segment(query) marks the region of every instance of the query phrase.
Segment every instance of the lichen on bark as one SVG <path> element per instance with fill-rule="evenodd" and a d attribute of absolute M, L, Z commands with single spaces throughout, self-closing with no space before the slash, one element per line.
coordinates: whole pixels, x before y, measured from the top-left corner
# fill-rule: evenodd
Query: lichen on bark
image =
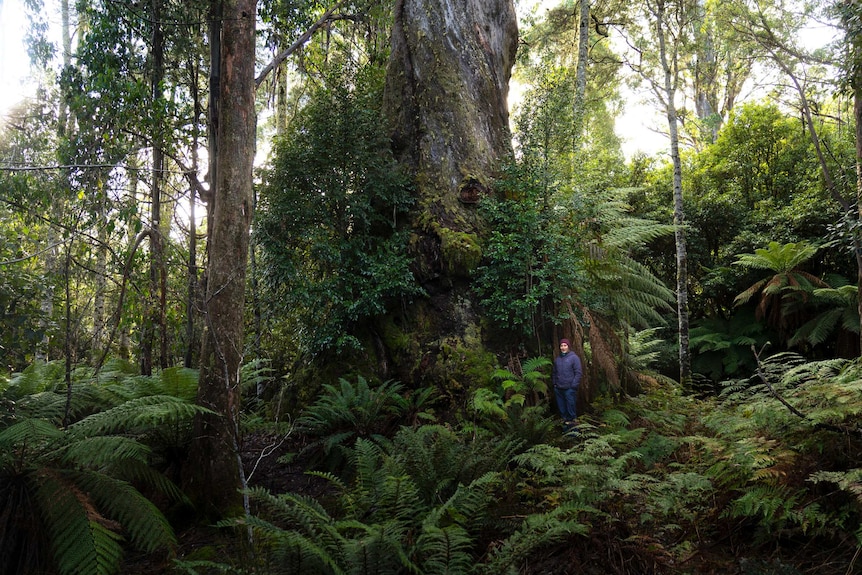
<path fill-rule="evenodd" d="M 508 113 L 508 86 L 517 48 L 517 20 L 512 0 L 398 0 L 395 11 L 391 53 L 383 105 L 391 128 L 392 145 L 397 158 L 414 175 L 417 203 L 411 222 L 411 246 L 415 273 L 429 297 L 403 313 L 402 329 L 414 338 L 420 357 L 411 361 L 411 379 L 452 380 L 446 364 L 455 369 L 463 369 L 447 350 L 481 348 L 482 340 L 478 309 L 470 285 L 472 272 L 481 260 L 481 239 L 485 229 L 475 204 L 492 187 L 498 163 L 512 152 Z"/>

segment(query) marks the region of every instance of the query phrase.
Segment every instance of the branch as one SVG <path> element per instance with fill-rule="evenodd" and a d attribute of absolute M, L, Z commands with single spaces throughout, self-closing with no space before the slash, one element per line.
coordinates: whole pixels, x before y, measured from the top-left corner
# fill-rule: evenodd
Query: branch
<path fill-rule="evenodd" d="M 148 227 L 140 232 L 137 236 L 129 251 L 123 275 L 123 279 L 116 309 L 114 322 L 109 336 L 106 342 L 102 353 L 95 365 L 95 373 L 98 374 L 105 360 L 120 323 L 122 312 L 123 303 L 130 274 L 130 269 L 133 262 L 133 258 L 136 251 L 146 237 L 150 237 L 151 242 L 156 231 Z"/>
<path fill-rule="evenodd" d="M 774 388 L 768 380 L 762 370 L 762 365 L 760 355 L 752 343 L 751 348 L 757 364 L 757 375 L 773 396 L 792 413 L 800 418 L 813 424 L 814 428 L 828 430 L 843 434 L 850 434 L 854 435 L 858 438 L 862 438 L 862 432 L 857 428 L 852 428 L 825 423 L 811 422 L 807 415 L 803 413 L 786 401 Z"/>
<path fill-rule="evenodd" d="M 40 255 L 51 250 L 56 247 L 70 241 L 71 237 L 63 240 L 58 241 L 39 251 L 32 254 L 25 255 L 21 257 L 10 260 L 0 261 L 0 266 L 13 264 L 22 262 L 32 258 L 38 257 Z"/>
<path fill-rule="evenodd" d="M 757 366 L 757 374 L 759 378 L 766 386 L 774 398 L 775 398 L 786 407 L 795 415 L 803 419 L 807 419 L 807 416 L 789 403 L 781 396 L 777 392 L 768 380 L 762 370 L 762 365 L 760 355 L 755 348 L 754 344 L 752 344 L 751 348 L 755 358 Z"/>
<path fill-rule="evenodd" d="M 255 87 L 258 87 L 265 80 L 267 75 L 285 60 L 289 56 L 310 39 L 313 34 L 322 26 L 330 20 L 334 12 L 344 4 L 346 0 L 341 0 L 324 13 L 318 21 L 316 22 L 290 46 L 278 54 L 259 74 L 255 79 Z"/>

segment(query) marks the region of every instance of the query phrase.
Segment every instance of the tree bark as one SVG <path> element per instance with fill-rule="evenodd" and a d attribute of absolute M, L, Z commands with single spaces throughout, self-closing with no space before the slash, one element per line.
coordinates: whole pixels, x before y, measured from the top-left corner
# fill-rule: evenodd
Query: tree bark
<path fill-rule="evenodd" d="M 512 0 L 398 0 L 395 9 L 391 53 L 383 106 L 392 127 L 392 145 L 397 158 L 416 176 L 416 208 L 411 223 L 413 233 L 410 247 L 414 256 L 414 273 L 429 296 L 405 308 L 400 328 L 413 335 L 419 356 L 395 363 L 414 365 L 411 373 L 398 374 L 406 381 L 451 381 L 453 362 L 457 363 L 464 349 L 482 345 L 478 317 L 469 287 L 470 276 L 482 256 L 479 242 L 482 225 L 475 205 L 489 190 L 500 159 L 512 153 L 508 116 L 508 84 L 517 47 L 517 20 Z"/>
<path fill-rule="evenodd" d="M 856 154 L 856 204 L 857 210 L 856 217 L 857 221 L 862 221 L 862 78 L 856 78 L 854 89 L 855 150 Z M 860 319 L 859 344 L 860 355 L 862 355 L 862 246 L 856 238 L 853 245 L 855 258 L 857 266 L 857 312 Z"/>
<path fill-rule="evenodd" d="M 658 0 L 655 5 L 656 33 L 659 44 L 659 55 L 664 76 L 664 102 L 669 131 L 673 176 L 674 219 L 677 269 L 677 286 L 679 357 L 680 383 L 685 386 L 691 382 L 691 364 L 689 338 L 689 320 L 687 278 L 687 250 L 684 225 L 685 227 L 684 206 L 682 192 L 682 175 L 679 142 L 678 117 L 675 102 L 678 74 L 675 56 L 669 59 L 665 28 L 666 8 L 664 0 Z M 678 53 L 673 49 L 672 56 Z"/>
<path fill-rule="evenodd" d="M 576 72 L 576 84 L 573 105 L 572 162 L 578 162 L 577 155 L 580 148 L 584 126 L 587 79 L 587 66 L 589 54 L 589 30 L 590 8 L 589 0 L 580 0 L 578 43 L 578 58 Z M 572 175 L 576 171 L 572 169 Z"/>
<path fill-rule="evenodd" d="M 250 224 L 252 217 L 252 171 L 255 148 L 254 68 L 256 0 L 224 0 L 223 5 L 218 106 L 216 174 L 208 242 L 209 257 L 206 293 L 204 304 L 205 322 L 203 337 L 198 403 L 212 410 L 216 415 L 199 415 L 195 421 L 195 431 L 184 477 L 184 484 L 199 511 L 210 517 L 222 517 L 241 511 L 242 499 L 240 489 L 244 483 L 239 457 L 238 419 L 240 404 L 239 372 L 243 357 L 245 286 Z"/>

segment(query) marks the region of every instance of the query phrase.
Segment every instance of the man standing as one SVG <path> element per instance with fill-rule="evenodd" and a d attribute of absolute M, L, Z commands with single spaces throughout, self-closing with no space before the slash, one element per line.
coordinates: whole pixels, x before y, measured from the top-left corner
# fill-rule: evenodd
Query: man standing
<path fill-rule="evenodd" d="M 563 430 L 568 433 L 575 430 L 577 414 L 576 409 L 576 400 L 579 386 L 582 376 L 581 360 L 574 352 L 570 351 L 570 341 L 566 338 L 560 340 L 560 355 L 554 360 L 552 376 L 552 381 L 558 408 L 563 419 Z"/>

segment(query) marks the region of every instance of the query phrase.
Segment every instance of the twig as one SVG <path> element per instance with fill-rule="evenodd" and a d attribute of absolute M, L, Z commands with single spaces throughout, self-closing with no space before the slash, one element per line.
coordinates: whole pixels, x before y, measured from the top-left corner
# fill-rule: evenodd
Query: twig
<path fill-rule="evenodd" d="M 790 412 L 804 420 L 812 423 L 815 428 L 828 430 L 843 434 L 849 434 L 853 435 L 858 439 L 862 439 L 862 429 L 854 428 L 819 422 L 814 422 L 806 415 L 786 401 L 774 388 L 768 380 L 762 370 L 762 365 L 760 355 L 752 344 L 751 348 L 755 358 L 757 366 L 757 374 L 759 378 L 768 389 L 774 398 L 787 407 Z"/>
<path fill-rule="evenodd" d="M 762 365 L 760 355 L 752 344 L 751 348 L 756 360 L 757 368 L 757 374 L 760 379 L 769 390 L 771 394 L 794 414 L 803 419 L 807 419 L 807 416 L 789 403 L 777 392 L 768 380 L 762 370 Z"/>

